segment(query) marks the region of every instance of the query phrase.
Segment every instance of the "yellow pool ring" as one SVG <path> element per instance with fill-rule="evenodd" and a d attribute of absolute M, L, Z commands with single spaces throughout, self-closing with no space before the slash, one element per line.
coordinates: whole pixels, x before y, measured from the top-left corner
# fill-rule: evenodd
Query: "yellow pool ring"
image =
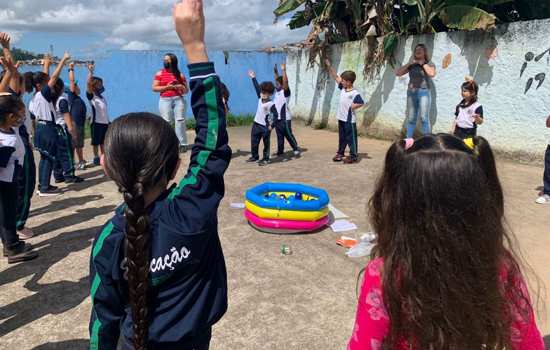
<path fill-rule="evenodd" d="M 297 211 L 281 210 L 265 208 L 260 207 L 249 201 L 246 201 L 245 204 L 246 208 L 255 215 L 261 218 L 268 219 L 280 219 L 284 220 L 307 221 L 317 221 L 328 215 L 329 211 L 328 206 L 318 211 Z"/>

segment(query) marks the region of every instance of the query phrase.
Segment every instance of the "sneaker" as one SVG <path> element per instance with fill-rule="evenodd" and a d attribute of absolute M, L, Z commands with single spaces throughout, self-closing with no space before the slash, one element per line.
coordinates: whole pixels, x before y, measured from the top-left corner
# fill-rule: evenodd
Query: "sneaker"
<path fill-rule="evenodd" d="M 86 163 L 86 161 L 83 161 L 79 162 L 76 166 L 76 170 L 85 170 L 86 168 L 87 161 Z"/>
<path fill-rule="evenodd" d="M 38 192 L 38 196 L 41 197 L 48 197 L 57 196 L 61 194 L 61 193 L 58 188 L 52 189 L 50 186 L 48 189 L 44 191 L 40 190 Z"/>
<path fill-rule="evenodd" d="M 10 250 L 6 248 L 4 252 L 8 258 L 8 264 L 11 264 L 26 261 L 32 260 L 38 257 L 38 252 L 33 250 L 32 244 L 21 242 L 17 248 Z"/>
<path fill-rule="evenodd" d="M 296 150 L 293 152 L 295 157 L 299 157 L 301 155 L 301 151 L 299 149 L 297 150 Z"/>
<path fill-rule="evenodd" d="M 53 181 L 57 184 L 60 183 L 64 183 L 66 180 L 64 177 L 62 178 L 58 178 Z"/>
<path fill-rule="evenodd" d="M 343 164 L 352 164 L 357 163 L 357 158 L 353 157 L 349 157 L 349 156 L 345 158 L 343 162 L 345 163 Z"/>
<path fill-rule="evenodd" d="M 93 166 L 100 166 L 100 157 L 95 157 L 93 160 Z"/>
<path fill-rule="evenodd" d="M 539 204 L 550 204 L 550 195 L 546 194 L 545 194 L 536 199 L 536 203 Z"/>
<path fill-rule="evenodd" d="M 258 162 L 260 160 L 257 158 L 251 157 L 245 161 L 248 163 Z"/>
<path fill-rule="evenodd" d="M 343 160 L 343 156 L 339 154 L 337 154 L 332 160 L 335 162 L 341 162 Z"/>
<path fill-rule="evenodd" d="M 271 160 L 269 159 L 263 159 L 257 164 L 260 166 L 265 166 L 271 164 Z"/>
<path fill-rule="evenodd" d="M 76 176 L 70 176 L 72 177 L 68 177 L 65 182 L 69 184 L 76 183 L 80 183 L 84 181 L 84 179 L 80 177 Z"/>
<path fill-rule="evenodd" d="M 22 228 L 24 229 L 18 230 L 18 235 L 21 241 L 22 240 L 27 240 L 33 237 L 34 237 L 34 232 L 30 229 L 26 227 Z"/>

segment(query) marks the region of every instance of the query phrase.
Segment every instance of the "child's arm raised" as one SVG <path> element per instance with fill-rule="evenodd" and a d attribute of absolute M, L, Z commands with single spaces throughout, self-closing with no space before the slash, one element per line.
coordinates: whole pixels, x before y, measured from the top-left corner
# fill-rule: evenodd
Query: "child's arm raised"
<path fill-rule="evenodd" d="M 550 115 L 549 115 L 546 121 L 546 127 L 549 128 L 550 128 Z"/>
<path fill-rule="evenodd" d="M 49 54 L 45 54 L 43 60 L 43 73 L 47 74 L 49 77 L 50 72 L 50 68 L 52 63 L 51 56 L 50 58 Z"/>
<path fill-rule="evenodd" d="M 285 97 L 289 97 L 290 95 L 289 81 L 288 78 L 286 68 L 286 64 L 281 64 L 282 75 L 283 79 L 283 88 L 285 96 Z"/>
<path fill-rule="evenodd" d="M 249 70 L 248 73 L 249 77 L 251 78 L 256 92 L 259 99 L 261 97 L 260 92 L 261 94 L 260 86 L 256 78 L 256 75 L 254 71 L 253 70 Z"/>
<path fill-rule="evenodd" d="M 0 92 L 5 93 L 3 92 L 8 92 L 9 85 L 13 75 L 13 70 L 9 66 L 13 66 L 12 62 L 8 59 L 1 57 L 0 58 L 0 63 L 5 67 L 6 71 L 1 81 L 0 82 Z"/>
<path fill-rule="evenodd" d="M 70 58 L 69 52 L 65 52 L 63 57 L 58 65 L 55 70 L 48 83 L 48 85 L 52 90 L 54 87 L 56 82 L 60 75 L 64 65 Z"/>
<path fill-rule="evenodd" d="M 88 69 L 87 81 L 86 88 L 86 95 L 89 100 L 91 100 L 93 97 L 93 93 L 91 84 L 92 82 L 95 67 L 94 63 L 89 63 L 87 67 Z"/>
<path fill-rule="evenodd" d="M 174 7 L 174 19 L 176 30 L 188 57 L 190 77 L 190 85 L 192 93 L 191 103 L 196 122 L 196 138 L 192 149 L 191 160 L 187 175 L 170 194 L 168 198 L 174 205 L 173 215 L 186 215 L 199 231 L 207 221 L 211 221 L 224 194 L 224 174 L 229 164 L 231 157 L 231 150 L 228 144 L 228 136 L 226 128 L 225 113 L 222 97 L 220 81 L 215 72 L 213 63 L 209 62 L 204 42 L 204 18 L 202 0 L 183 0 Z"/>
<path fill-rule="evenodd" d="M 76 88 L 75 78 L 74 67 L 75 67 L 74 62 L 71 62 L 69 65 L 69 73 L 70 91 L 74 94 L 75 94 Z"/>
<path fill-rule="evenodd" d="M 11 62 L 11 72 L 12 74 L 11 79 L 9 82 L 9 86 L 12 91 L 16 93 L 19 93 L 21 89 L 20 82 L 20 75 L 17 69 L 17 65 L 12 64 L 14 63 L 13 58 L 10 51 L 10 36 L 6 33 L 0 33 L 0 44 L 2 47 L 5 60 Z"/>
<path fill-rule="evenodd" d="M 326 58 L 325 63 L 327 68 L 330 76 L 331 76 L 339 85 L 342 81 L 341 77 L 337 74 L 336 70 L 332 67 L 331 62 L 327 59 Z"/>

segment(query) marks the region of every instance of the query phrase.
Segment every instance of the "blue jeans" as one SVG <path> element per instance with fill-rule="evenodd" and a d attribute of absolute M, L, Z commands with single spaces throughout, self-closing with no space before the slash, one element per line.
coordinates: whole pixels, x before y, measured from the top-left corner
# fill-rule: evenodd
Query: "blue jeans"
<path fill-rule="evenodd" d="M 422 127 L 422 134 L 431 134 L 431 127 L 429 118 L 430 104 L 430 94 L 428 89 L 417 89 L 415 90 L 408 90 L 407 95 L 408 100 L 407 103 L 407 138 L 412 138 L 416 127 L 418 117 L 421 117 Z"/>
<path fill-rule="evenodd" d="M 181 146 L 187 146 L 188 144 L 186 132 L 186 122 L 185 117 L 186 107 L 186 103 L 185 99 L 181 96 L 177 96 L 175 97 L 161 97 L 159 101 L 159 108 L 160 114 L 164 120 L 170 123 L 173 121 L 175 122 L 175 131 Z"/>

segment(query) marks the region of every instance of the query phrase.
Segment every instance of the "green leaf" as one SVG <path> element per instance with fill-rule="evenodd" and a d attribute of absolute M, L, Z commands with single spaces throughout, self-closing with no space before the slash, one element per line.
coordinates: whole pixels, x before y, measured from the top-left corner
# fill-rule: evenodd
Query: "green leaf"
<path fill-rule="evenodd" d="M 474 30 L 479 29 L 486 30 L 495 26 L 496 17 L 489 13 L 478 8 L 469 6 L 449 6 L 442 11 L 440 18 L 447 27 L 462 30 Z"/>
<path fill-rule="evenodd" d="M 289 28 L 292 30 L 300 28 L 306 26 L 310 24 L 311 20 L 307 20 L 305 17 L 305 12 L 303 11 L 297 11 L 292 17 L 288 24 Z"/>
<path fill-rule="evenodd" d="M 279 17 L 289 12 L 294 10 L 304 3 L 305 3 L 306 0 L 286 0 L 280 4 L 274 11 L 275 16 Z"/>

